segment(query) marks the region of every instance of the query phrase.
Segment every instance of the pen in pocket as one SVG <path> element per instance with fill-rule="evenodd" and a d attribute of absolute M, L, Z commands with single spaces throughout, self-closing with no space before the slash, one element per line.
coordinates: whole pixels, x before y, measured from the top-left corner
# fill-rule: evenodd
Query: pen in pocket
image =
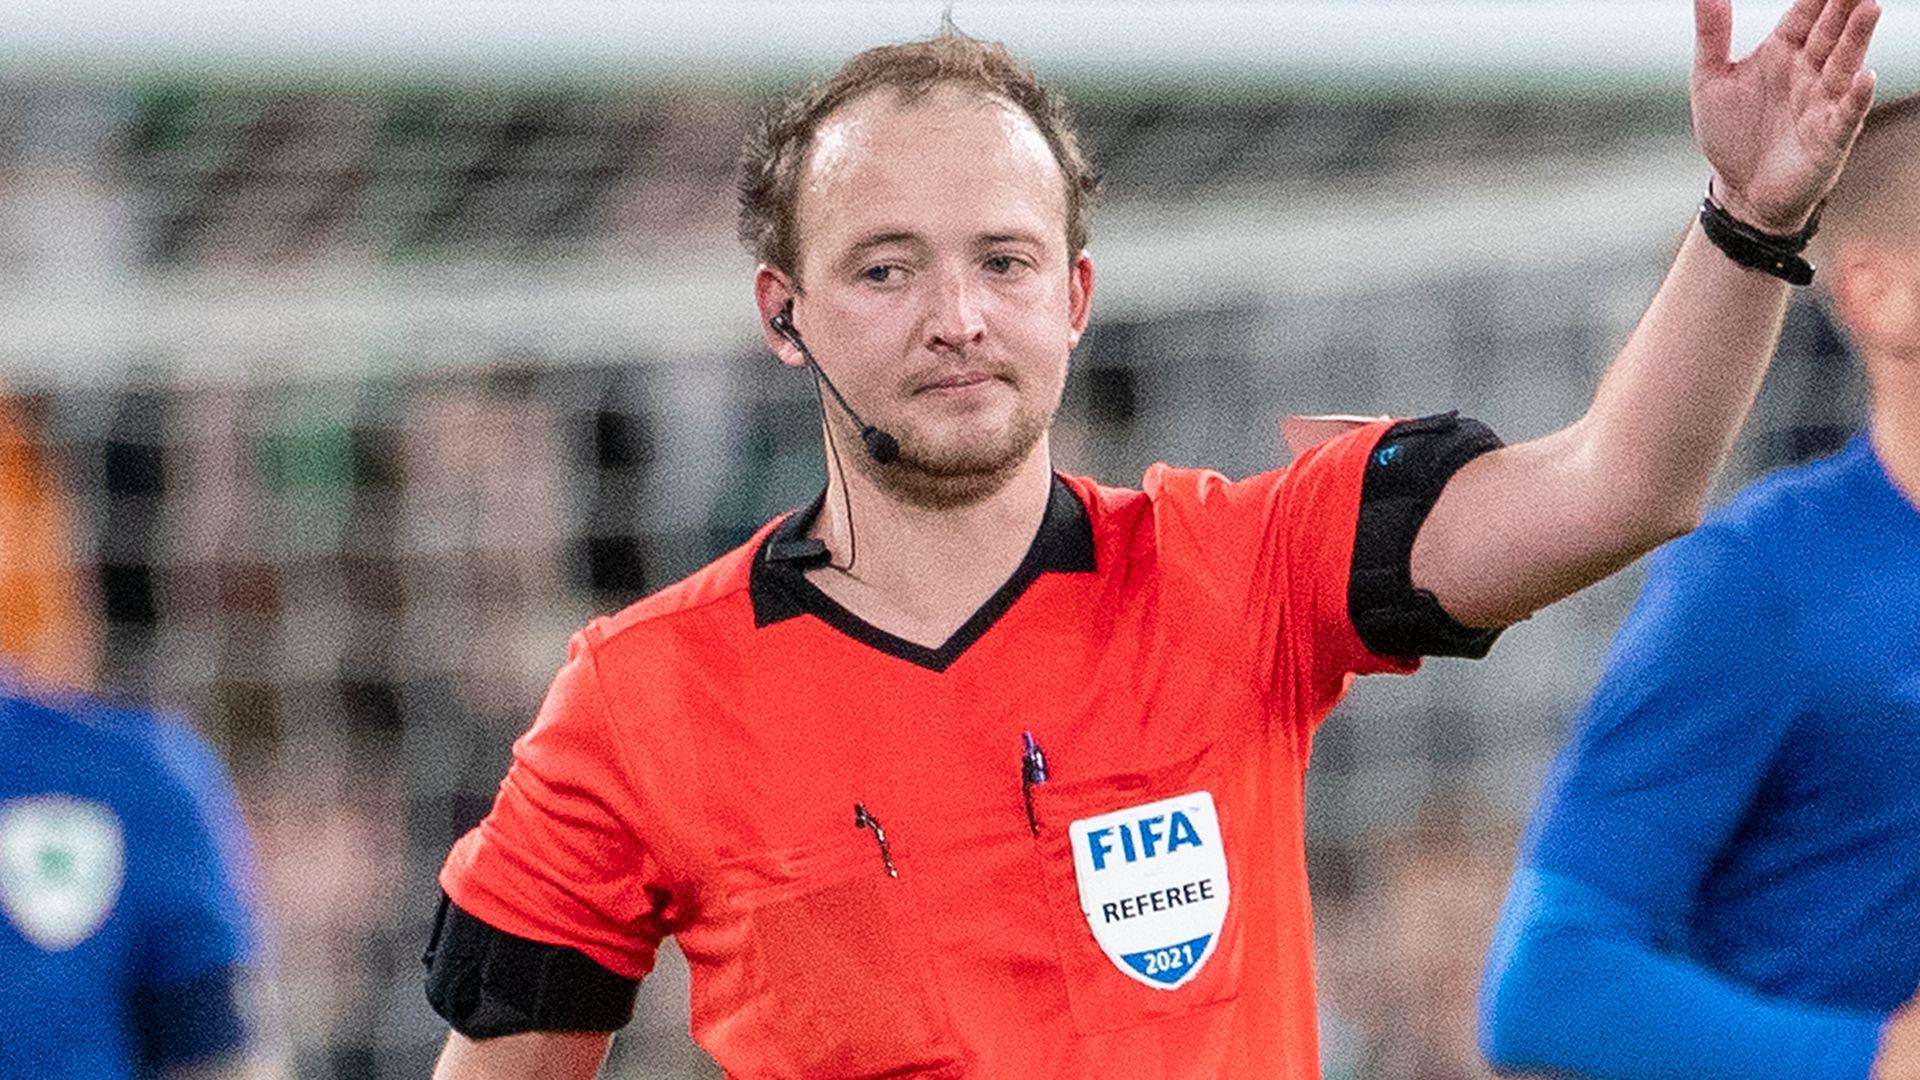
<path fill-rule="evenodd" d="M 1048 774 L 1045 756 L 1031 732 L 1022 732 L 1023 750 L 1021 760 L 1022 790 L 1026 813 L 1032 835 L 1038 837 L 1038 823 L 1033 801 L 1033 787 L 1047 782 Z"/>
<path fill-rule="evenodd" d="M 873 816 L 862 803 L 855 803 L 855 828 L 870 830 L 874 836 L 889 877 L 898 878 L 898 873 L 891 856 L 885 832 L 878 819 Z"/>

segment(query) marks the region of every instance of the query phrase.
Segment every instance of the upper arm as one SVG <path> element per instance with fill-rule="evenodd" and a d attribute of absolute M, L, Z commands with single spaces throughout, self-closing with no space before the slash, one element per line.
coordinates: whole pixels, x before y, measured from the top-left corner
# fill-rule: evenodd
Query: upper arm
<path fill-rule="evenodd" d="M 1270 694 L 1289 684 L 1288 671 L 1303 676 L 1292 684 L 1306 688 L 1308 710 L 1332 706 L 1353 672 L 1414 667 L 1398 657 L 1371 655 L 1356 632 L 1349 608 L 1348 589 L 1367 453 L 1389 425 L 1376 421 L 1306 450 L 1291 465 L 1234 482 L 1208 471 L 1154 467 L 1143 484 L 1154 505 L 1154 551 L 1168 586 L 1160 599 L 1167 622 L 1244 627 L 1241 657 L 1249 675 Z"/>
<path fill-rule="evenodd" d="M 1598 475 L 1585 448 L 1585 427 L 1577 424 L 1550 435 L 1485 454 L 1459 470 L 1439 497 L 1418 536 L 1411 561 L 1415 584 L 1433 594 L 1450 615 L 1469 626 L 1506 626 L 1621 569 L 1658 544 L 1686 530 L 1678 505 L 1665 517 L 1652 517 L 1642 510 L 1643 500 L 1627 498 L 1613 477 Z"/>
<path fill-rule="evenodd" d="M 1745 817 L 1793 720 L 1793 708 L 1779 687 L 1790 681 L 1791 650 L 1777 644 L 1786 624 L 1785 600 L 1767 586 L 1738 536 L 1712 526 L 1665 548 L 1653 561 L 1644 590 L 1612 646 L 1604 675 L 1552 770 L 1523 851 L 1523 862 L 1597 887 L 1661 925 L 1681 917 L 1705 874 Z"/>
<path fill-rule="evenodd" d="M 638 982 L 652 967 L 657 946 L 667 932 L 665 908 L 674 893 L 661 864 L 635 833 L 634 809 L 590 647 L 577 640 L 572 657 L 556 678 L 531 729 L 515 745 L 513 763 L 488 817 L 454 845 L 439 879 L 447 896 L 428 951 L 427 991 L 430 1002 L 459 1032 L 482 1038 L 545 1030 L 615 1031 L 630 1015 Z"/>
<path fill-rule="evenodd" d="M 254 935 L 249 859 L 235 798 L 223 767 L 188 730 L 168 720 L 154 727 L 147 745 L 157 766 L 151 790 L 153 814 L 145 841 L 155 857 L 145 863 L 153 871 L 147 887 L 146 931 L 148 946 L 141 981 L 162 986 L 187 982 L 250 961 Z"/>
<path fill-rule="evenodd" d="M 162 720 L 148 731 L 145 745 L 156 767 L 151 786 L 151 811 L 133 842 L 141 844 L 143 945 L 130 1002 L 142 1059 L 157 1070 L 207 1068 L 239 1058 L 252 1037 L 247 1018 L 254 931 L 244 833 L 231 787 L 219 762 L 184 726 Z"/>
<path fill-rule="evenodd" d="M 1456 483 L 1456 477 L 1499 451 L 1500 439 L 1484 424 L 1449 413 L 1396 423 L 1384 432 L 1366 455 L 1358 509 L 1350 542 L 1350 565 L 1335 602 L 1344 601 L 1356 633 L 1370 652 L 1378 656 L 1411 657 L 1434 655 L 1481 657 L 1489 650 L 1499 630 L 1462 625 L 1414 577 L 1414 551 L 1437 504 Z"/>
<path fill-rule="evenodd" d="M 1286 570 L 1281 600 L 1289 610 L 1286 626 L 1311 628 L 1311 633 L 1291 632 L 1291 642 L 1312 641 L 1312 656 L 1299 663 L 1320 690 L 1343 686 L 1349 675 L 1414 670 L 1422 656 L 1484 657 L 1499 631 L 1462 626 L 1413 581 L 1411 567 L 1416 535 L 1452 476 L 1501 444 L 1486 425 L 1448 413 L 1368 427 L 1303 454 L 1291 469 L 1281 526 Z"/>
<path fill-rule="evenodd" d="M 1653 561 L 1645 588 L 1614 644 L 1602 680 L 1555 764 L 1528 832 L 1489 957 L 1482 999 L 1481 1045 L 1502 1068 L 1549 1068 L 1603 1080 L 1697 1076 L 1858 1076 L 1871 1055 L 1877 1020 L 1760 995 L 1691 959 L 1684 946 L 1700 890 L 1743 826 L 1795 719 L 1794 709 L 1778 686 L 1793 681 L 1786 599 L 1770 586 L 1736 530 L 1711 525 L 1665 548 Z"/>
<path fill-rule="evenodd" d="M 596 1075 L 613 1038 L 610 1033 L 535 1031 L 482 1040 L 473 1040 L 455 1031 L 450 1033 L 432 1075 L 435 1080 L 590 1080 Z"/>
<path fill-rule="evenodd" d="M 1344 433 L 1306 449 L 1286 468 L 1232 483 L 1213 473 L 1155 467 L 1145 484 L 1155 503 L 1157 555 L 1189 592 L 1180 600 L 1195 607 L 1169 616 L 1249 627 L 1254 672 L 1270 692 L 1284 685 L 1300 693 L 1293 706 L 1310 723 L 1332 707 L 1353 674 L 1414 670 L 1421 655 L 1483 656 L 1497 633 L 1460 626 L 1410 581 L 1411 550 L 1422 521 L 1454 471 L 1500 443 L 1485 426 L 1450 413 L 1416 420 L 1343 424 Z"/>

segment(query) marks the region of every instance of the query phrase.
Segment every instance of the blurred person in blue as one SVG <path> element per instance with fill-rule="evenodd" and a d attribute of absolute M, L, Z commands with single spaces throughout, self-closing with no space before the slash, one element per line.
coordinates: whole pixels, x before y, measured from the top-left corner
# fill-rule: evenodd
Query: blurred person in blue
<path fill-rule="evenodd" d="M 25 689 L 0 671 L 0 865 L 0 1080 L 110 1080 L 149 1076 L 174 1080 L 254 1076 L 269 1070 L 265 1060 L 250 1060 L 249 984 L 256 944 L 245 832 L 226 773 L 207 746 L 179 721 L 82 697 Z"/>
<path fill-rule="evenodd" d="M 1642 597 L 1615 642 L 1603 680 L 1554 767 L 1522 849 L 1482 988 L 1481 1044 L 1496 1069 L 1612 1080 L 1670 1078 L 1892 1080 L 1920 1077 L 1920 596 L 1920 95 L 1875 109 L 1828 204 L 1820 249 L 1834 313 L 1863 358 L 1872 396 L 1868 428 L 1836 456 L 1769 476 L 1654 557 Z"/>

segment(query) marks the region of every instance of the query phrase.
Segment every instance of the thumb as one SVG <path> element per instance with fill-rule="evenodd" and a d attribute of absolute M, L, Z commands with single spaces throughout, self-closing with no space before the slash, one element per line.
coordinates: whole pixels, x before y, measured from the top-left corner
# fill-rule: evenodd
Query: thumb
<path fill-rule="evenodd" d="M 1696 34 L 1695 72 L 1718 72 L 1730 64 L 1732 17 L 1730 0 L 1694 0 L 1694 14 Z"/>

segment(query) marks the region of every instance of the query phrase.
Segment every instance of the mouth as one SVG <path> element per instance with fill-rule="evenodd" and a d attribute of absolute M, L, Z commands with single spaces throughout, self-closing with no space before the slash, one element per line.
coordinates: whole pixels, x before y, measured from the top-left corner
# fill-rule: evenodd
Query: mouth
<path fill-rule="evenodd" d="M 996 376 L 983 369 L 970 369 L 947 373 L 921 383 L 916 389 L 916 393 L 950 393 L 962 391 L 994 380 Z"/>

